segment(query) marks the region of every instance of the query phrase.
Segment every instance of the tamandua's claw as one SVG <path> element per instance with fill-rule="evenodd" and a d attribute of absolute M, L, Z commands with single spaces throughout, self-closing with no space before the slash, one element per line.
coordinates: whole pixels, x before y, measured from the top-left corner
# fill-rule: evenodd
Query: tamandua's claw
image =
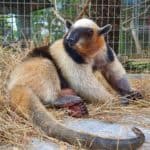
<path fill-rule="evenodd" d="M 136 100 L 144 98 L 143 97 L 143 95 L 138 91 L 132 91 L 127 95 L 123 96 L 120 98 L 121 104 L 125 106 L 128 105 L 131 100 Z"/>
<path fill-rule="evenodd" d="M 136 101 L 138 99 L 143 99 L 144 98 L 142 94 L 138 91 L 132 91 L 132 95 Z"/>
<path fill-rule="evenodd" d="M 135 100 L 144 98 L 143 97 L 143 95 L 138 91 L 132 91 L 127 95 L 125 95 L 126 98 L 130 100 Z"/>

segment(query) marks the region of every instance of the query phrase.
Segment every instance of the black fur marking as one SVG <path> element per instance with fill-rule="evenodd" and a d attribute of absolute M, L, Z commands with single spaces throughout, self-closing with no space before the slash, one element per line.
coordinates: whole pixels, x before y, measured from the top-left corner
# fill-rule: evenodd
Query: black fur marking
<path fill-rule="evenodd" d="M 64 37 L 63 45 L 64 43 L 64 48 L 69 56 L 77 63 L 80 64 L 84 64 L 85 62 L 84 58 L 73 48 L 69 46 L 66 39 Z"/>
<path fill-rule="evenodd" d="M 70 29 L 69 37 L 68 38 L 67 35 L 64 37 L 64 42 L 63 40 L 64 47 L 69 56 L 77 63 L 80 64 L 86 63 L 85 60 L 82 55 L 79 54 L 77 50 L 72 47 L 78 42 L 78 41 L 81 37 L 87 39 L 85 40 L 90 40 L 92 38 L 93 34 L 93 29 L 87 27 L 87 28 L 80 27 L 75 29 Z M 65 38 L 67 37 L 67 39 Z"/>
<path fill-rule="evenodd" d="M 41 57 L 46 58 L 50 60 L 52 60 L 52 58 L 49 52 L 49 45 L 46 46 L 40 47 L 38 47 L 33 49 L 32 52 L 30 52 L 27 56 L 27 58 L 34 57 Z"/>
<path fill-rule="evenodd" d="M 70 88 L 70 85 L 69 84 L 64 77 L 61 70 L 57 65 L 54 59 L 52 60 L 54 64 L 56 67 L 57 72 L 59 76 L 59 78 L 61 82 L 61 87 L 62 89 L 66 88 Z"/>
<path fill-rule="evenodd" d="M 63 76 L 61 70 L 58 66 L 56 62 L 51 55 L 49 51 L 49 46 L 44 46 L 42 47 L 41 47 L 33 49 L 33 51 L 28 54 L 27 58 L 36 57 L 41 57 L 49 59 L 51 61 L 52 61 L 56 68 L 57 72 L 59 76 L 59 78 L 61 82 L 61 88 L 69 88 L 70 87 L 68 83 Z"/>
<path fill-rule="evenodd" d="M 107 56 L 109 61 L 112 62 L 114 61 L 115 57 L 113 53 L 113 52 L 112 48 L 108 45 L 107 46 Z"/>
<path fill-rule="evenodd" d="M 70 35 L 71 38 L 76 38 L 77 40 L 82 37 L 85 38 L 91 38 L 93 34 L 94 33 L 92 28 L 88 28 L 87 26 L 87 28 L 83 27 L 79 27 L 75 29 L 74 29 L 71 31 L 69 32 L 71 32 Z"/>
<path fill-rule="evenodd" d="M 90 40 L 92 37 L 94 32 L 93 29 L 89 28 L 77 27 L 79 28 L 71 29 L 70 29 L 69 33 L 69 37 L 67 37 L 68 43 L 69 44 L 70 39 L 71 41 L 71 45 L 75 45 L 79 40 L 81 38 L 85 38 L 83 39 Z"/>

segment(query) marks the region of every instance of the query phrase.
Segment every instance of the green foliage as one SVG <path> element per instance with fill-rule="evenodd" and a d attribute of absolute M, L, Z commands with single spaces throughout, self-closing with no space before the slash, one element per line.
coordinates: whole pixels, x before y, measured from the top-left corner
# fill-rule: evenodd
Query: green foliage
<path fill-rule="evenodd" d="M 0 30 L 1 28 L 0 33 L 0 42 L 4 41 L 4 40 L 6 37 L 8 42 L 16 39 L 17 37 L 17 32 L 15 28 L 14 29 L 14 25 L 15 25 L 13 21 L 15 20 L 13 19 L 15 19 L 13 14 L 10 14 L 6 15 L 0 15 Z"/>
<path fill-rule="evenodd" d="M 147 62 L 140 60 L 142 61 L 128 61 L 125 65 L 125 67 L 127 70 L 139 73 L 146 71 L 146 72 L 150 72 L 150 62 L 147 61 Z"/>
<path fill-rule="evenodd" d="M 11 41 L 15 41 L 15 40 L 24 38 L 24 36 L 28 36 L 25 38 L 30 38 L 30 35 L 33 40 L 36 40 L 36 42 L 40 42 L 44 37 L 50 36 L 52 40 L 53 41 L 60 38 L 64 35 L 65 30 L 64 25 L 53 13 L 51 7 L 34 11 L 29 14 L 23 14 L 26 16 L 15 16 L 15 14 L 1 15 L 0 18 L 0 42 L 5 39 L 7 38 L 7 42 Z M 81 8 L 79 4 L 80 4 L 81 0 L 57 0 L 57 8 L 59 12 L 59 13 L 63 18 L 72 20 L 73 21 L 76 16 L 79 12 L 78 12 Z M 30 27 L 30 33 L 28 31 Z M 23 31 L 23 35 L 22 33 L 21 31 Z M 15 19 L 15 20 L 12 19 L 16 18 Z M 51 1 L 54 2 L 53 0 Z"/>
<path fill-rule="evenodd" d="M 48 35 L 42 35 L 42 30 L 50 32 L 49 33 L 52 41 L 53 41 L 60 38 L 64 35 L 65 30 L 64 28 L 64 24 L 57 18 L 56 17 L 51 10 L 51 8 L 45 8 L 47 9 L 38 10 L 31 13 L 32 17 L 32 38 L 37 40 L 40 41 L 43 37 Z M 69 19 L 74 20 L 75 16 L 76 18 L 77 11 L 77 7 L 79 7 L 79 4 L 80 0 L 57 0 L 57 8 L 59 12 L 60 15 L 66 19 Z"/>
<path fill-rule="evenodd" d="M 57 5 L 60 12 L 65 18 L 69 19 L 74 20 L 74 19 L 79 12 L 76 11 L 79 9 L 76 9 L 80 6 L 79 3 L 80 5 L 80 0 L 58 0 L 57 2 L 59 3 Z"/>

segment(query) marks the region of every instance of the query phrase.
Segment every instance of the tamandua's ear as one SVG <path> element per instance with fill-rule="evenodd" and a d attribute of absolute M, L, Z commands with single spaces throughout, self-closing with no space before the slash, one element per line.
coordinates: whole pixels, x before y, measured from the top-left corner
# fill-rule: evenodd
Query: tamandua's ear
<path fill-rule="evenodd" d="M 101 35 L 105 35 L 111 31 L 112 27 L 112 25 L 110 24 L 108 24 L 103 27 L 99 29 L 98 34 Z"/>
<path fill-rule="evenodd" d="M 66 30 L 69 30 L 71 28 L 72 24 L 72 22 L 68 20 L 66 20 L 65 24 Z"/>

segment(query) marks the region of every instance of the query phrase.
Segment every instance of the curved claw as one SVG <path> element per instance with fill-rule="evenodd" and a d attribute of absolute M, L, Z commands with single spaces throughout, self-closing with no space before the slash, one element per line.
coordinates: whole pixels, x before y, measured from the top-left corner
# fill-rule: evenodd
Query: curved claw
<path fill-rule="evenodd" d="M 120 100 L 122 105 L 126 105 L 125 106 L 129 104 L 130 100 L 134 100 L 143 99 L 143 95 L 138 91 L 131 91 L 130 93 L 126 95 L 121 97 Z"/>
<path fill-rule="evenodd" d="M 143 95 L 138 91 L 131 91 L 127 96 L 126 94 L 126 98 L 133 100 L 142 99 L 143 97 Z"/>

